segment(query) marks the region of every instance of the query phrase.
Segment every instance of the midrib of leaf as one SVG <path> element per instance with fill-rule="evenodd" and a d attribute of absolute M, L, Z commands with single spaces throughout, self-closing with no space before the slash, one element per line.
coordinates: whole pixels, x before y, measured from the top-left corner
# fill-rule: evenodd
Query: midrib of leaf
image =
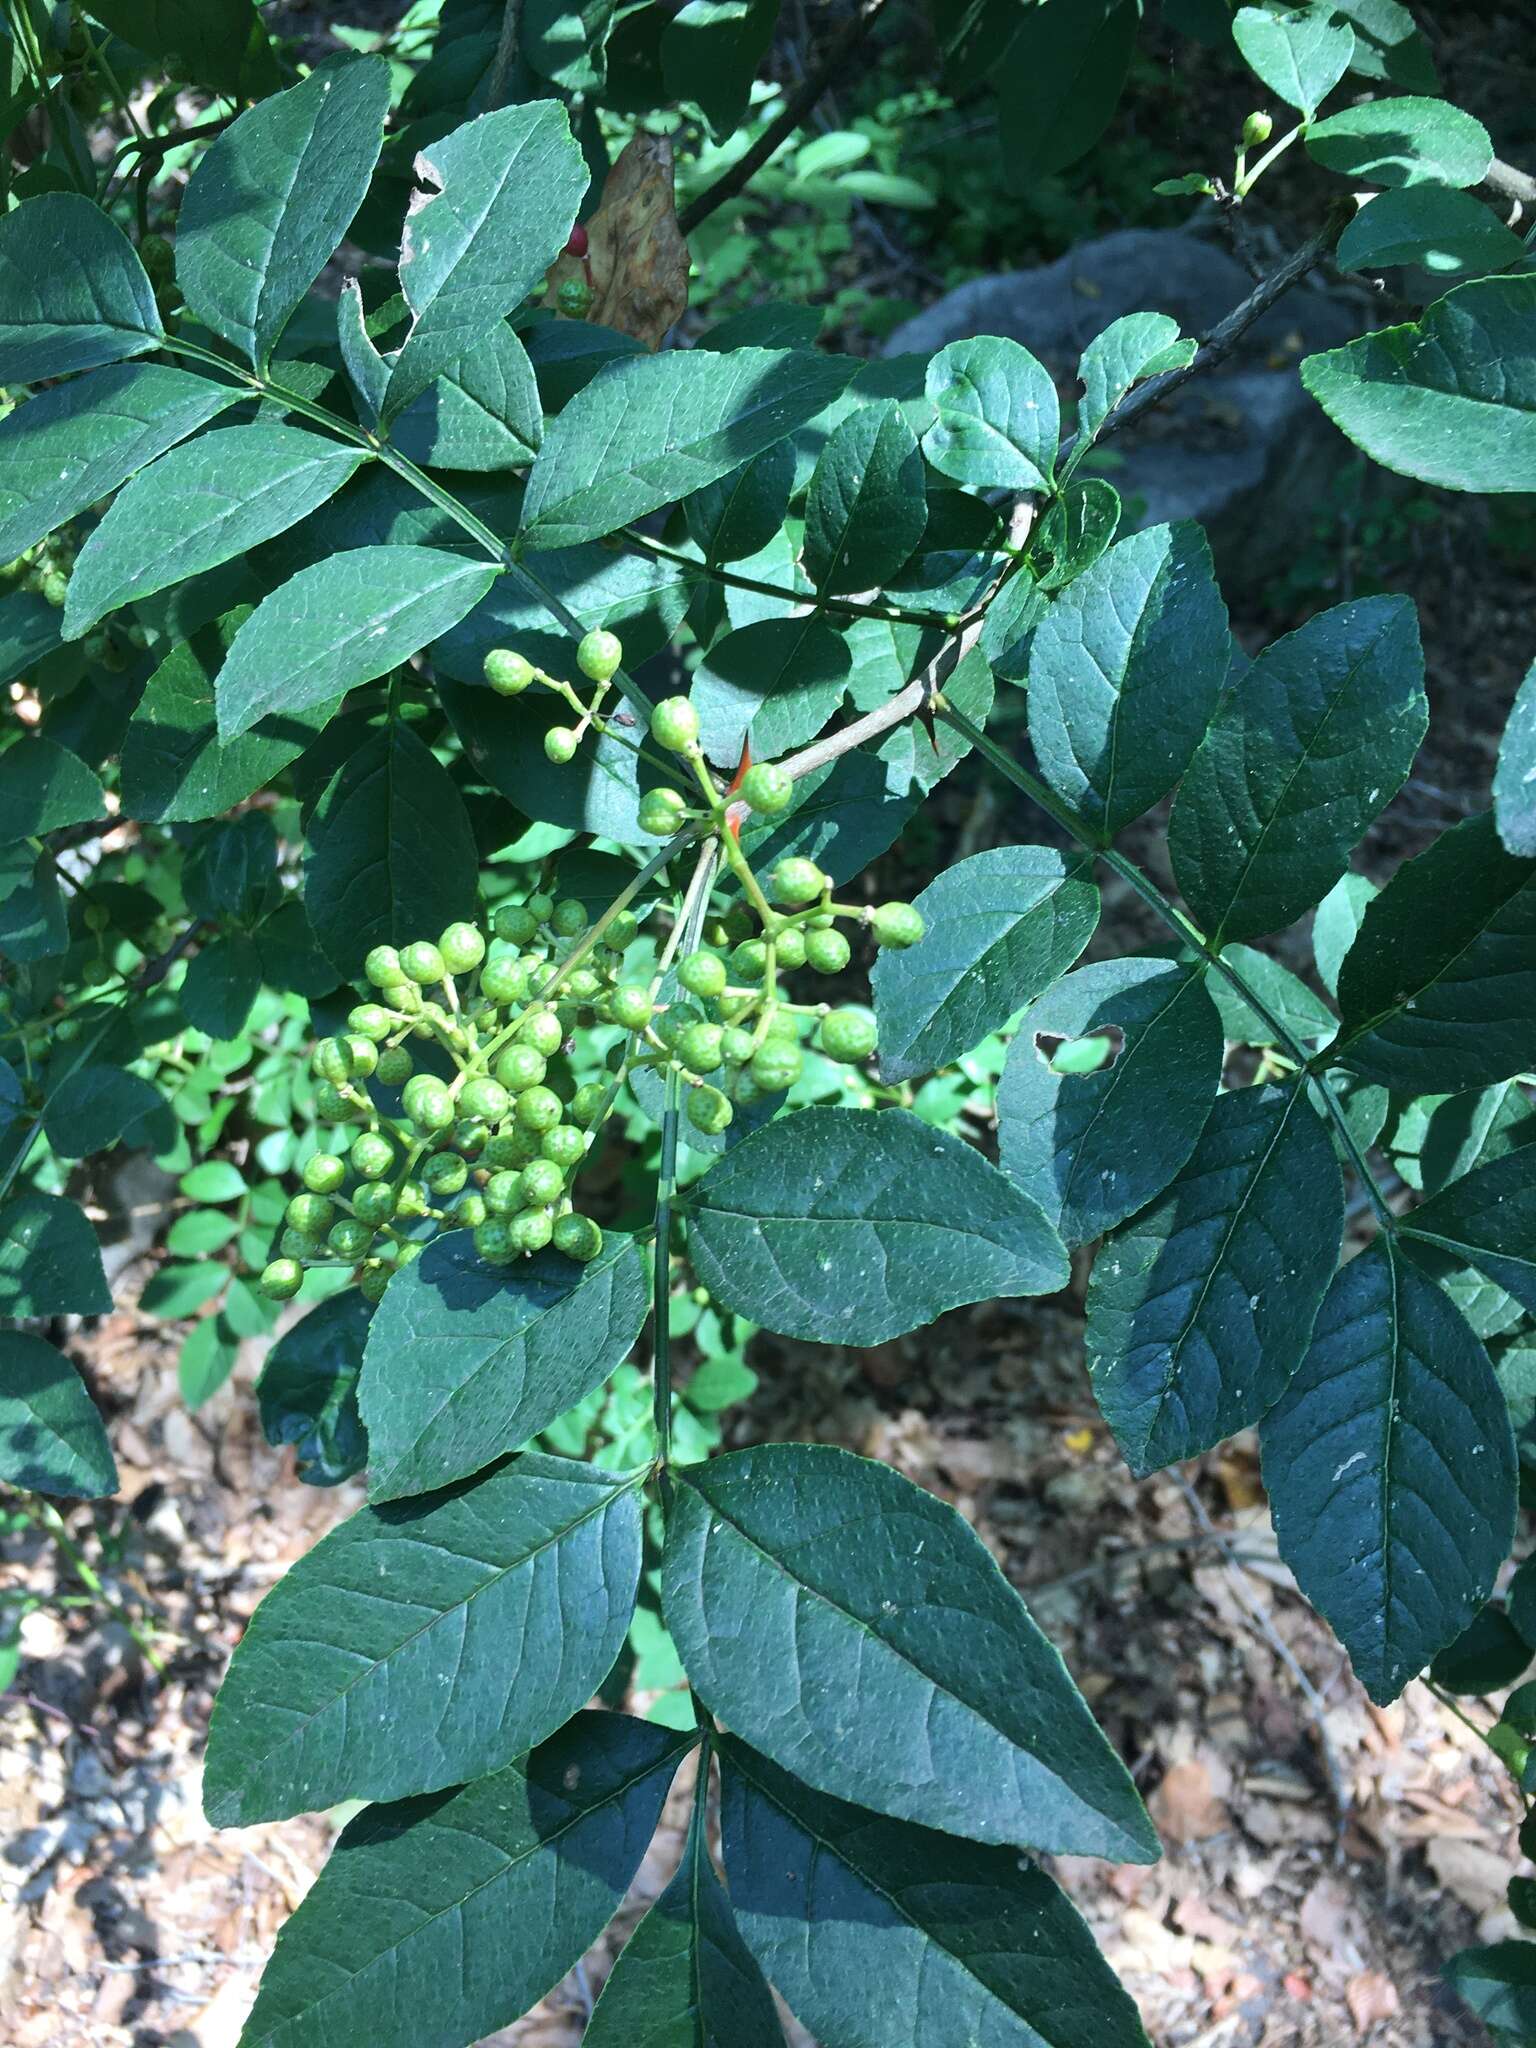
<path fill-rule="evenodd" d="M 1378 1521 L 1381 1534 L 1383 1599 L 1381 1604 L 1382 1636 L 1381 1653 L 1384 1665 L 1389 1659 L 1393 1621 L 1393 1561 L 1390 1534 L 1390 1507 L 1393 1465 L 1398 1425 L 1398 1386 L 1401 1358 L 1401 1313 L 1396 1248 L 1391 1234 L 1383 1232 L 1382 1240 L 1389 1278 L 1389 1388 L 1385 1407 L 1386 1427 L 1378 1501 Z"/>
<path fill-rule="evenodd" d="M 1453 1254 L 1484 1273 L 1483 1260 L 1489 1256 L 1509 1263 L 1536 1270 L 1536 1255 L 1502 1250 L 1443 1235 L 1414 1224 L 1411 1213 L 1398 1224 L 1399 1232 Z"/>

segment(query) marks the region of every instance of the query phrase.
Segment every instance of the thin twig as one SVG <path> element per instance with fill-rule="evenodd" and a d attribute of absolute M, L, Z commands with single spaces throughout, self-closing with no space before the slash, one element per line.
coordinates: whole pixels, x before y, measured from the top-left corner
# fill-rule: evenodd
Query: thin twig
<path fill-rule="evenodd" d="M 488 80 L 486 106 L 488 111 L 498 109 L 515 59 L 520 29 L 522 0 L 506 0 L 501 29 Z"/>
<path fill-rule="evenodd" d="M 1501 197 L 1512 199 L 1527 205 L 1536 204 L 1536 178 L 1500 160 L 1494 159 L 1482 181 L 1483 185 Z"/>
<path fill-rule="evenodd" d="M 779 114 L 755 141 L 719 178 L 685 208 L 677 223 L 685 237 L 728 200 L 735 196 L 803 123 L 831 81 L 872 28 L 889 0 L 862 0 L 858 9 L 832 40 L 819 63 L 807 73 L 799 87 L 787 99 Z"/>

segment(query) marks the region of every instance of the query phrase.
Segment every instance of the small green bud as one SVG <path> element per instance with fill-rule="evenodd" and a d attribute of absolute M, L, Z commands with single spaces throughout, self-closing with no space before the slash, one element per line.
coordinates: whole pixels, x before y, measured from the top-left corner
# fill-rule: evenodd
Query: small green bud
<path fill-rule="evenodd" d="M 1273 119 L 1269 113 L 1261 110 L 1250 113 L 1245 119 L 1242 129 L 1242 141 L 1245 148 L 1261 145 L 1268 141 L 1273 131 Z"/>

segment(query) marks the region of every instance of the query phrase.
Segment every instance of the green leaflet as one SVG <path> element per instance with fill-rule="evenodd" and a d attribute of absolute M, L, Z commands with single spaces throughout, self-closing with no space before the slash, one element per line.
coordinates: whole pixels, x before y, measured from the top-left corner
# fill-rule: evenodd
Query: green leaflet
<path fill-rule="evenodd" d="M 368 451 L 341 446 L 312 432 L 280 424 L 261 422 L 213 430 L 168 452 L 126 484 L 82 548 L 70 580 L 64 615 L 65 638 L 80 638 L 103 616 L 132 601 L 216 567 L 295 525 L 337 491 L 368 457 Z"/>
<path fill-rule="evenodd" d="M 0 1479 L 22 1490 L 75 1498 L 94 1498 L 116 1493 L 120 1481 L 101 1418 L 76 1370 L 64 1356 L 39 1337 L 18 1331 L 0 1331 Z"/>
<path fill-rule="evenodd" d="M 1536 275 L 1480 280 L 1459 287 L 1430 307 L 1418 322 L 1385 328 L 1336 350 L 1308 358 L 1302 365 L 1303 382 L 1334 423 L 1373 459 L 1391 470 L 1454 490 L 1527 493 L 1536 488 Z"/>
<path fill-rule="evenodd" d="M 1004 1169 L 1053 1218 L 1069 1246 L 1090 1241 L 1161 1194 L 1192 1152 L 1216 1098 L 1222 1063 L 1222 1028 L 1200 972 L 1154 959 L 1121 958 L 1077 969 L 1027 1010 L 1011 1048 L 997 1094 L 1000 1155 Z M 1061 1075 L 1048 1064 L 1056 1043 L 1104 1032 L 1123 1035 L 1113 1062 L 1091 1074 Z"/>
<path fill-rule="evenodd" d="M 1477 1168 L 1526 1145 L 1536 1136 L 1536 1113 L 1518 1081 L 1510 1080 L 1483 1090 L 1416 1097 L 1405 1106 L 1383 1143 L 1405 1184 L 1428 1197 Z"/>
<path fill-rule="evenodd" d="M 1018 26 L 988 67 L 1004 116 L 1001 131 L 1003 169 L 1009 190 L 1027 195 L 1041 176 L 1052 174 L 1079 160 L 1098 140 L 1114 116 L 1134 52 L 1140 17 L 1134 0 L 1084 0 L 1073 6 L 1050 5 L 1008 15 Z"/>
<path fill-rule="evenodd" d="M 1348 1651 L 1356 1674 L 1377 1703 L 1390 1703 L 1436 1653 L 1458 1637 L 1490 1590 L 1512 1542 L 1516 1498 L 1515 1453 L 1504 1397 L 1483 1347 L 1441 1291 L 1383 1237 L 1340 1271 L 1317 1318 L 1310 1351 L 1279 1404 L 1260 1425 L 1263 1468 L 1281 1554 Z"/>
<path fill-rule="evenodd" d="M 792 442 L 782 441 L 688 497 L 682 505 L 690 535 L 710 563 L 742 561 L 770 544 L 780 531 L 794 485 L 795 453 Z M 547 574 L 550 557 L 540 567 Z"/>
<path fill-rule="evenodd" d="M 261 602 L 238 633 L 215 683 L 220 738 L 235 739 L 269 716 L 302 712 L 382 675 L 457 624 L 488 591 L 497 573 L 494 567 L 434 548 L 388 545 L 356 548 L 303 569 Z"/>
<path fill-rule="evenodd" d="M 141 1136 L 153 1129 L 158 1150 L 170 1144 L 173 1128 L 164 1096 L 148 1079 L 124 1069 L 102 1064 L 88 1064 L 75 1068 L 51 1091 L 42 1112 L 43 1127 L 51 1147 L 63 1158 L 78 1159 L 107 1150 L 127 1134 Z"/>
<path fill-rule="evenodd" d="M 34 662 L 55 651 L 60 644 L 59 613 L 37 591 L 25 588 L 12 590 L 0 598 L 0 681 L 10 682 L 30 668 Z"/>
<path fill-rule="evenodd" d="M 1415 1092 L 1480 1087 L 1528 1070 L 1536 1058 L 1536 863 L 1514 859 L 1500 846 L 1491 816 L 1483 813 L 1447 831 L 1423 854 L 1404 864 L 1370 904 L 1338 976 L 1342 1024 L 1337 1050 L 1342 1061 L 1370 1079 Z"/>
<path fill-rule="evenodd" d="M 1192 758 L 1217 706 L 1227 674 L 1231 648 L 1226 608 L 1216 585 L 1204 533 L 1190 521 L 1145 529 L 1111 547 L 1053 601 L 1035 630 L 1029 661 L 1028 731 L 1049 786 L 1106 840 L 1165 796 Z"/>
<path fill-rule="evenodd" d="M 551 421 L 528 483 L 521 538 L 528 549 L 569 547 L 596 537 L 717 480 L 814 418 L 841 393 L 859 366 L 852 360 L 805 351 L 740 348 L 727 353 L 707 350 L 624 357 L 610 363 Z"/>
<path fill-rule="evenodd" d="M 1089 942 L 1098 921 L 1099 899 L 1088 861 L 1042 847 L 1004 847 L 970 856 L 941 873 L 915 899 L 928 930 L 915 949 L 879 953 L 871 978 L 878 1024 L 881 1076 L 895 1082 L 940 1068 L 1003 1026 L 1016 1010 L 1038 997 L 1071 967 Z"/>
<path fill-rule="evenodd" d="M 1307 1102 L 1305 1088 L 1242 1088 L 1218 1098 L 1191 1156 L 1157 1202 L 1108 1235 L 1095 1260 L 1088 1297 L 1085 1342 L 1096 1400 L 1136 1476 L 1196 1455 L 1258 1420 L 1279 1398 L 1306 1350 L 1312 1325 L 1337 1263 L 1343 1233 L 1344 1189 L 1326 1129 Z"/>
<path fill-rule="evenodd" d="M 711 647 L 696 671 L 691 695 L 700 720 L 700 740 L 708 757 L 719 766 L 734 768 L 749 737 L 755 758 L 772 759 L 809 742 L 820 732 L 843 698 L 852 664 L 844 637 L 814 612 L 801 617 L 761 619 L 723 634 Z"/>
<path fill-rule="evenodd" d="M 588 735 L 574 759 L 554 775 L 544 750 L 544 735 L 550 728 L 569 724 L 570 708 L 552 693 L 539 691 L 510 702 L 484 687 L 438 679 L 442 705 L 476 775 L 528 817 L 558 827 L 633 844 L 646 842 L 637 822 L 642 777 L 634 745 L 614 734 Z M 532 660 L 536 658 L 525 640 L 512 641 Z M 568 667 L 569 639 L 559 660 Z M 647 765 L 645 783 L 659 779 Z"/>
<path fill-rule="evenodd" d="M 1013 1852 L 882 1817 L 807 1788 L 730 1735 L 720 1740 L 722 1845 L 736 1917 L 745 1937 L 799 2019 L 825 2041 L 921 2048 L 975 2041 L 1002 2048 L 1147 2048 L 1136 2012 L 1068 1897 L 1038 1868 Z"/>
<path fill-rule="evenodd" d="M 630 1938 L 615 1963 L 583 2038 L 584 2048 L 785 2048 L 772 1995 L 736 1926 L 730 1901 L 711 1867 L 701 1825 L 704 1807 L 699 1803 L 677 1873 Z"/>
<path fill-rule="evenodd" d="M 923 463 L 917 440 L 896 400 L 884 400 L 857 408 L 835 428 L 819 456 L 807 491 L 804 563 L 819 592 L 828 593 L 874 590 L 894 575 L 921 540 L 927 520 Z"/>
<path fill-rule="evenodd" d="M 358 975 L 367 950 L 379 943 L 401 944 L 441 931 L 450 920 L 472 915 L 477 901 L 478 858 L 462 797 L 451 777 L 420 738 L 400 721 L 391 721 L 356 749 L 331 781 L 312 821 L 305 861 L 306 900 L 317 940 L 340 974 Z"/>
<path fill-rule="evenodd" d="M 1536 662 L 1532 664 L 1519 689 L 1501 741 L 1492 795 L 1499 836 L 1507 852 L 1526 859 L 1536 855 Z"/>
<path fill-rule="evenodd" d="M 1253 937 L 1288 925 L 1338 881 L 1352 849 L 1405 782 L 1430 720 L 1415 609 L 1406 598 L 1373 597 L 1335 607 L 1268 647 L 1253 661 L 1213 719 L 1182 782 L 1169 825 L 1169 848 L 1177 886 L 1214 943 Z"/>
<path fill-rule="evenodd" d="M 1431 183 L 1459 189 L 1476 185 L 1486 176 L 1494 154 L 1483 124 L 1459 108 L 1434 98 L 1396 96 L 1365 102 L 1307 126 L 1302 139 L 1309 154 L 1320 164 L 1353 181 L 1397 187 Z"/>
<path fill-rule="evenodd" d="M 1508 269 L 1522 256 L 1523 243 L 1489 207 L 1462 190 L 1430 184 L 1380 192 L 1363 207 L 1341 234 L 1336 256 L 1343 269 L 1370 270 L 1410 264 L 1424 268 L 1430 275 L 1451 281 Z"/>
<path fill-rule="evenodd" d="M 373 1808 L 349 1823 L 313 1889 L 283 1928 L 242 2039 L 246 2048 L 461 2048 L 521 2016 L 577 1962 L 617 1909 L 650 1842 L 672 1776 L 696 1738 L 617 1714 L 588 1712 L 516 1764 L 456 1791 Z"/>
<path fill-rule="evenodd" d="M 620 634 L 630 666 L 659 651 L 683 619 L 699 573 L 697 566 L 592 546 L 544 552 L 538 563 L 538 586 L 514 570 L 498 578 L 484 599 L 433 646 L 433 668 L 483 694 L 483 658 L 493 647 L 514 645 L 532 662 L 560 675 L 571 658 L 571 634 L 560 626 L 538 594 L 539 585 L 576 616 L 582 631 L 601 627 Z M 535 772 L 547 790 L 551 780 L 539 733 L 534 739 Z M 516 707 L 526 723 L 534 706 L 526 695 Z"/>
<path fill-rule="evenodd" d="M 533 370 L 524 346 L 512 328 L 503 321 L 494 326 L 394 419 L 389 438 L 398 451 L 420 464 L 471 472 L 489 472 L 524 467 L 533 460 L 542 439 L 543 417 Z"/>
<path fill-rule="evenodd" d="M 583 1267 L 547 1250 L 509 1270 L 490 1268 L 475 1255 L 468 1231 L 439 1238 L 392 1282 L 373 1321 L 364 1362 L 360 1399 L 371 1446 L 371 1500 L 386 1501 L 453 1481 L 526 1442 L 603 1381 L 630 1353 L 650 1308 L 646 1265 L 632 1238 L 609 1231 L 599 1257 Z"/>
<path fill-rule="evenodd" d="M 55 192 L 28 199 L 0 219 L 0 383 L 31 383 L 126 360 L 156 347 L 163 334 L 151 284 L 131 244 L 109 217 L 83 195 Z M 71 261 L 60 262 L 60 251 L 68 249 Z"/>
<path fill-rule="evenodd" d="M 1527 1310 L 1536 1312 L 1536 1155 L 1525 1145 L 1454 1179 L 1404 1219 L 1401 1227 L 1410 1240 L 1421 1239 L 1471 1262 L 1492 1281 L 1516 1297 Z"/>
<path fill-rule="evenodd" d="M 176 240 L 176 275 L 190 311 L 264 371 L 284 328 L 347 230 L 365 195 L 379 156 L 390 95 L 390 70 L 383 58 L 367 56 L 320 66 L 300 83 L 249 108 L 213 143 L 194 170 L 181 205 Z"/>
<path fill-rule="evenodd" d="M 297 1475 L 306 1485 L 337 1485 L 361 1468 L 369 1455 L 367 1439 L 358 1410 L 357 1386 L 372 1309 L 358 1289 L 348 1288 L 315 1306 L 279 1338 L 268 1354 L 255 1390 L 262 1428 L 269 1445 L 294 1445 Z"/>
<path fill-rule="evenodd" d="M 100 779 L 70 750 L 45 737 L 19 736 L 0 753 L 0 834 L 6 842 L 39 836 L 62 827 L 104 817 L 105 799 Z"/>
<path fill-rule="evenodd" d="M 932 467 L 969 486 L 1022 492 L 1048 488 L 1054 469 L 1059 428 L 1059 408 L 1052 379 L 1038 360 L 1016 341 L 986 336 L 950 343 L 933 357 L 926 370 L 925 391 L 938 416 L 923 438 L 923 451 Z"/>
<path fill-rule="evenodd" d="M 1344 76 L 1354 58 L 1355 40 L 1352 28 L 1321 10 L 1276 16 L 1256 7 L 1243 7 L 1236 13 L 1232 33 L 1243 58 L 1266 86 L 1311 121 L 1319 105 Z"/>
<path fill-rule="evenodd" d="M 254 98 L 276 91 L 282 79 L 271 47 L 251 0 L 103 0 L 92 8 L 93 15 L 134 48 L 155 55 L 174 75 L 239 98 Z"/>
<path fill-rule="evenodd" d="M 391 418 L 454 366 L 528 295 L 563 246 L 586 189 L 589 173 L 563 107 L 553 100 L 538 100 L 480 115 L 418 151 L 415 168 L 422 185 L 412 200 L 402 239 L 398 278 L 414 319 L 391 370 L 383 410 Z"/>
<path fill-rule="evenodd" d="M 103 1314 L 112 1307 L 96 1237 L 78 1205 L 63 1198 L 27 1189 L 0 1206 L 0 1316 L 11 1318 L 43 1318 L 59 1314 Z"/>
<path fill-rule="evenodd" d="M 1086 346 L 1077 369 L 1083 388 L 1070 467 L 1074 469 L 1112 411 L 1138 381 L 1189 362 L 1197 344 L 1179 338 L 1178 323 L 1165 313 L 1143 312 L 1116 319 Z"/>
<path fill-rule="evenodd" d="M 87 507 L 106 497 L 129 477 L 240 398 L 240 390 L 166 365 L 133 362 L 110 365 L 35 395 L 0 421 L 0 561 L 7 561 Z"/>
<path fill-rule="evenodd" d="M 607 1677 L 630 1623 L 640 1567 L 642 1473 L 614 1474 L 569 1460 L 528 1453 L 474 1482 L 412 1503 L 361 1510 L 319 1542 L 265 1597 L 230 1661 L 210 1728 L 203 1803 L 215 1825 L 239 1825 L 328 1807 L 348 1797 L 387 1800 L 486 1776 L 559 1728 Z"/>
<path fill-rule="evenodd" d="M 1510 2048 L 1515 2048 L 1536 2029 L 1536 1951 L 1526 1939 L 1508 1939 L 1462 1951 L 1447 1964 L 1445 1974 L 1465 2004 Z"/>
<path fill-rule="evenodd" d="M 771 1331 L 821 1342 L 871 1345 L 928 1323 L 949 1308 L 995 1295 L 1049 1294 L 1067 1283 L 1066 1252 L 1035 1201 L 1015 1188 L 974 1149 L 903 1110 L 868 1112 L 816 1108 L 776 1121 L 742 1140 L 689 1192 L 688 1248 L 699 1277 L 720 1303 Z"/>
<path fill-rule="evenodd" d="M 746 112 L 755 75 L 771 44 L 778 17 L 778 0 L 689 0 L 667 21 L 661 33 L 660 57 L 668 98 L 694 101 L 704 113 L 713 137 L 723 140 L 739 124 Z"/>
<path fill-rule="evenodd" d="M 1315 1046 L 1335 1036 L 1338 1021 L 1326 1003 L 1282 963 L 1248 945 L 1234 944 L 1222 948 L 1221 960 L 1237 972 L 1276 1023 L 1272 1026 L 1218 971 L 1207 975 L 1206 988 L 1219 1014 L 1225 1038 L 1253 1046 L 1282 1045 L 1283 1039 L 1276 1025 L 1285 1026 L 1294 1036 Z"/>
<path fill-rule="evenodd" d="M 1157 1839 L 1128 1775 L 1049 1645 L 979 1539 L 955 1510 L 884 1466 L 828 1446 L 782 1444 L 728 1454 L 680 1471 L 661 1574 L 664 1615 L 695 1691 L 741 1737 L 816 1789 L 974 1840 L 1147 1862 L 1158 1855 Z"/>
<path fill-rule="evenodd" d="M 1343 961 L 1358 932 L 1368 905 L 1379 892 L 1376 884 L 1363 875 L 1347 871 L 1317 906 L 1312 925 L 1312 941 L 1315 964 L 1325 987 L 1336 994 Z"/>
<path fill-rule="evenodd" d="M 262 984 L 261 955 L 256 941 L 244 932 L 235 931 L 217 936 L 201 946 L 191 960 L 179 992 L 180 1005 L 188 1021 L 217 1040 L 233 1040 L 243 1031 Z"/>

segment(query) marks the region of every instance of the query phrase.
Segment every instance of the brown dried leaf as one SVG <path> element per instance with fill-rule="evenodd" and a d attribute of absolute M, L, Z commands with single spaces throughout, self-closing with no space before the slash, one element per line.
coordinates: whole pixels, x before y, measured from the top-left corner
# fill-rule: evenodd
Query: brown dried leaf
<path fill-rule="evenodd" d="M 1205 1839 L 1224 1833 L 1231 1825 L 1230 1815 L 1213 1790 L 1211 1774 L 1204 1761 L 1193 1759 L 1172 1765 L 1148 1802 L 1158 1830 L 1167 1840 L 1182 1843 Z"/>
<path fill-rule="evenodd" d="M 1352 1978 L 1346 1988 L 1345 1997 L 1357 2031 L 1364 2033 L 1374 2024 L 1394 2018 L 1399 2012 L 1398 1995 L 1391 1981 L 1381 1971 L 1363 1971 Z"/>
<path fill-rule="evenodd" d="M 585 319 L 633 337 L 654 351 L 688 304 L 689 254 L 676 220 L 672 145 L 667 138 L 640 133 L 633 137 L 610 170 L 599 205 L 586 224 L 588 248 L 585 258 L 561 255 L 548 270 L 548 304 L 555 309 L 560 285 L 570 280 L 589 284 L 595 294 Z"/>

